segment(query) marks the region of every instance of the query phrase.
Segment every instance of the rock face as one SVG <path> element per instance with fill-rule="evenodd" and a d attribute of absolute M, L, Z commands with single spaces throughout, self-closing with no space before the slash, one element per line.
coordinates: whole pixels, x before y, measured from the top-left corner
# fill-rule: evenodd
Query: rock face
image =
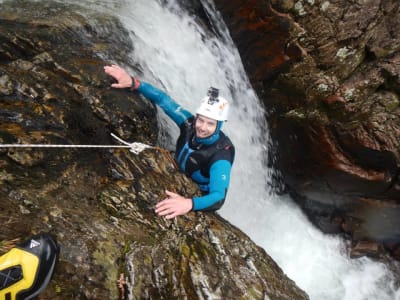
<path fill-rule="evenodd" d="M 399 102 L 400 80 L 400 3 L 394 0 L 340 1 L 273 0 L 241 1 L 215 0 L 216 5 L 222 14 L 238 47 L 252 83 L 265 104 L 273 142 L 271 162 L 278 168 L 282 180 L 316 225 L 326 232 L 343 232 L 351 237 L 355 246 L 361 243 L 377 243 L 390 251 L 395 257 L 400 258 L 400 110 Z M 371 254 L 370 248 L 363 254 Z"/>
<path fill-rule="evenodd" d="M 190 196 L 199 193 L 192 182 L 176 170 L 168 152 L 155 146 L 135 154 L 126 149 L 38 148 L 4 148 L 0 149 L 0 217 L 2 228 L 0 235 L 1 246 L 16 238 L 24 239 L 34 233 L 49 232 L 56 237 L 61 247 L 60 260 L 53 278 L 41 299 L 123 299 L 125 295 L 132 299 L 242 299 L 308 299 L 307 295 L 292 282 L 266 253 L 235 227 L 213 213 L 192 213 L 171 221 L 156 217 L 153 210 L 154 204 L 164 197 L 165 188 Z M 125 38 L 129 35 L 116 19 L 108 16 L 91 14 L 84 19 L 82 9 L 44 1 L 32 3 L 23 1 L 0 4 L 0 144 L 37 144 L 104 145 L 116 144 L 109 135 L 114 133 L 128 141 L 133 141 L 155 145 L 157 133 L 154 108 L 136 94 L 110 88 L 110 81 L 102 71 L 109 58 L 121 64 L 129 64 L 125 57 L 132 45 Z"/>

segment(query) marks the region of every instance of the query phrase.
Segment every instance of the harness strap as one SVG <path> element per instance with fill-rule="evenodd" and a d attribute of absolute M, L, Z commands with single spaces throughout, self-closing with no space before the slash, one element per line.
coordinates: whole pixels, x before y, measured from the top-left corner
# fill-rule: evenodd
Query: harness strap
<path fill-rule="evenodd" d="M 186 162 L 189 156 L 194 150 L 190 148 L 188 142 L 186 142 L 184 146 L 180 152 L 177 158 L 177 162 L 180 167 L 180 168 L 184 173 L 186 170 Z"/>

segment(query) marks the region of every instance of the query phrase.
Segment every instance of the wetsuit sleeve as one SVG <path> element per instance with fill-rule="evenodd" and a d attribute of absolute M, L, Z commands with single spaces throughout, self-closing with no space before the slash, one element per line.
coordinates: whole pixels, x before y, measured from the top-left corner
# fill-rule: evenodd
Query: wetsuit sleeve
<path fill-rule="evenodd" d="M 148 83 L 141 81 L 139 86 L 137 89 L 143 96 L 160 107 L 179 127 L 185 120 L 193 116 L 190 112 L 186 110 L 176 103 L 170 96 Z"/>
<path fill-rule="evenodd" d="M 226 196 L 227 190 L 229 186 L 231 169 L 231 163 L 226 160 L 218 160 L 213 163 L 210 169 L 210 181 L 209 185 L 210 189 L 208 194 L 204 196 L 198 197 L 193 197 L 193 210 L 196 211 L 201 210 L 205 210 L 209 208 L 220 201 L 224 201 Z"/>

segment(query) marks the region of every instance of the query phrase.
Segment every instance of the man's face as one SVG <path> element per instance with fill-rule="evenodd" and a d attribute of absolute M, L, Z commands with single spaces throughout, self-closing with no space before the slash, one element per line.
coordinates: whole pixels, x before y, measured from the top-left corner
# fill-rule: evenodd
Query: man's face
<path fill-rule="evenodd" d="M 212 119 L 201 115 L 197 115 L 197 116 L 195 124 L 195 128 L 196 136 L 199 138 L 206 138 L 212 135 L 215 131 L 217 127 L 217 120 Z"/>

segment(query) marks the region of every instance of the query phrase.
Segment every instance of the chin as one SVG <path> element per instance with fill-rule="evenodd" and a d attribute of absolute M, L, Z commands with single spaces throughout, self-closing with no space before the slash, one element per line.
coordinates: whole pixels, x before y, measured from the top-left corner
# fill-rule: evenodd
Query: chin
<path fill-rule="evenodd" d="M 208 137 L 211 135 L 206 135 L 202 134 L 204 135 L 198 134 L 196 132 L 196 137 L 199 138 L 203 139 Z"/>

